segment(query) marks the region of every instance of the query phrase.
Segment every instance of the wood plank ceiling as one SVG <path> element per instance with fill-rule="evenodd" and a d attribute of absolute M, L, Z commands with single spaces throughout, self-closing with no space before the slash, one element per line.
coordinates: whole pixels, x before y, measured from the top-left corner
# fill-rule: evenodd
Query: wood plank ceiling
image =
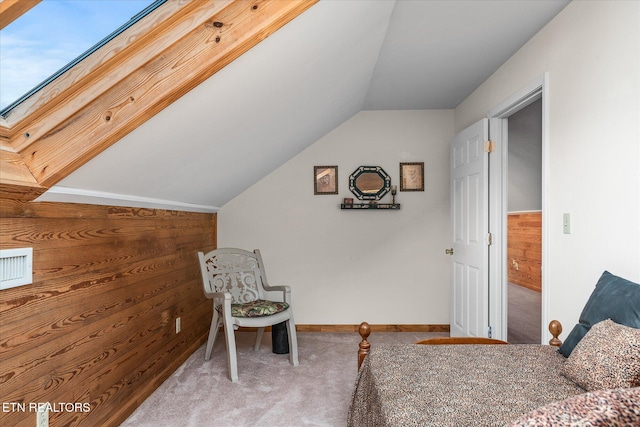
<path fill-rule="evenodd" d="M 7 117 L 0 119 L 0 188 L 4 194 L 9 186 L 23 187 L 30 200 L 55 184 L 150 118 L 313 5 L 319 0 L 225 0 L 190 2 L 170 0 L 132 27 L 120 34 L 89 57 L 16 107 Z"/>

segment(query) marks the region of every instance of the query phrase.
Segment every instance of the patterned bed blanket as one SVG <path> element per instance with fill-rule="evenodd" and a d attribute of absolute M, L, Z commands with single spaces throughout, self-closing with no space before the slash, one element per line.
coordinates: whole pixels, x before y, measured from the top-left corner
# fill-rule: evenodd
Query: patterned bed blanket
<path fill-rule="evenodd" d="M 560 374 L 564 358 L 553 347 L 540 345 L 518 345 L 392 345 L 373 348 L 364 361 L 356 381 L 348 417 L 348 427 L 403 426 L 502 426 L 540 406 L 586 392 L 581 388 Z"/>

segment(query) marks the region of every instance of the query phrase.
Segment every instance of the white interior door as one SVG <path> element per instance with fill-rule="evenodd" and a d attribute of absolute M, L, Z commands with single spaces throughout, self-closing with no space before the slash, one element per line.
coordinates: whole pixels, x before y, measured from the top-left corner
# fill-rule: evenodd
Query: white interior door
<path fill-rule="evenodd" d="M 483 337 L 487 335 L 489 307 L 488 288 L 488 155 L 484 148 L 484 144 L 488 139 L 488 120 L 484 119 L 455 135 L 451 143 L 451 199 L 453 252 L 451 261 L 452 275 L 452 285 L 450 331 L 451 336 L 470 336 Z"/>

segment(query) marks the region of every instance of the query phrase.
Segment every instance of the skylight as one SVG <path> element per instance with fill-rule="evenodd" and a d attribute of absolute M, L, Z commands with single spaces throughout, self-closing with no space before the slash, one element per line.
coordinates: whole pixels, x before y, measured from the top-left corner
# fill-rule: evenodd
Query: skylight
<path fill-rule="evenodd" d="M 4 116 L 26 98 L 49 83 L 167 0 L 44 0 L 0 31 L 0 116 Z"/>

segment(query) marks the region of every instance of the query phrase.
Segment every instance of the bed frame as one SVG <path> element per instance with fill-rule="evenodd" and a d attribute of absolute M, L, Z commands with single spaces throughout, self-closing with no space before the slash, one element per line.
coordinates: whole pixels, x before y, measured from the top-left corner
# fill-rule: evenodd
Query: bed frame
<path fill-rule="evenodd" d="M 507 342 L 490 338 L 476 337 L 437 337 L 416 342 L 416 344 L 435 345 L 468 344 L 508 344 Z M 362 339 L 359 344 L 358 357 L 358 370 L 360 370 L 363 361 L 370 351 L 371 345 L 368 341 L 371 331 L 370 325 L 366 322 L 362 322 L 359 327 L 358 332 Z M 562 332 L 562 326 L 560 322 L 556 320 L 552 320 L 549 324 L 548 328 L 553 338 L 549 342 L 550 346 L 560 347 L 562 343 L 558 337 Z"/>

